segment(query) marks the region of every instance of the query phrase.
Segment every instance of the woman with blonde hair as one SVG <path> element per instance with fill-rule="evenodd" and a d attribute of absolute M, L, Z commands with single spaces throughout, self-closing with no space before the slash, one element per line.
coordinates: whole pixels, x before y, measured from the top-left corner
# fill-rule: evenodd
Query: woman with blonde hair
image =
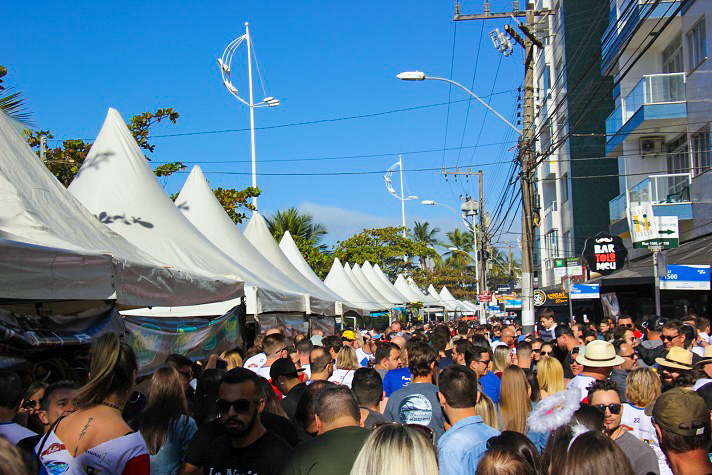
<path fill-rule="evenodd" d="M 148 393 L 148 401 L 143 413 L 134 420 L 131 425 L 141 432 L 150 453 L 151 473 L 155 475 L 170 475 L 178 473 L 190 442 L 197 430 L 197 426 L 194 420 L 188 416 L 188 405 L 179 374 L 173 367 L 162 367 L 153 375 Z"/>
<path fill-rule="evenodd" d="M 540 389 L 542 399 L 565 389 L 563 370 L 561 363 L 555 357 L 544 357 L 537 363 L 536 374 Z"/>
<path fill-rule="evenodd" d="M 355 350 L 351 347 L 347 346 L 343 346 L 337 354 L 337 366 L 329 380 L 337 384 L 342 384 L 351 388 L 351 386 L 355 370 L 361 368 Z"/>
<path fill-rule="evenodd" d="M 501 431 L 507 430 L 521 433 L 527 436 L 534 444 L 538 450 L 542 451 L 546 445 L 546 434 L 535 432 L 528 429 L 527 419 L 532 408 L 532 403 L 530 399 L 530 388 L 523 370 L 517 366 L 511 364 L 503 371 L 501 383 L 500 396 L 500 415 L 499 419 Z"/>
<path fill-rule="evenodd" d="M 511 364 L 511 356 L 510 349 L 505 345 L 500 345 L 495 348 L 493 355 L 493 372 L 501 379 L 504 370 L 507 366 Z"/>
<path fill-rule="evenodd" d="M 366 440 L 358 454 L 349 475 L 434 475 L 438 473 L 437 458 L 434 443 L 421 431 L 406 425 L 386 423 L 375 428 Z"/>
<path fill-rule="evenodd" d="M 123 419 L 122 412 L 134 385 L 138 369 L 135 354 L 128 344 L 121 342 L 118 335 L 113 333 L 104 333 L 95 340 L 90 351 L 89 382 L 78 391 L 81 409 L 56 421 L 38 448 L 39 459 L 46 466 L 67 466 L 67 473 L 100 473 L 107 475 L 128 473 L 142 475 L 150 473 L 150 462 L 148 448 L 140 432 L 133 432 Z M 42 450 L 42 443 L 46 447 L 59 447 L 59 450 Z M 113 465 L 107 466 L 106 460 L 111 460 Z"/>
<path fill-rule="evenodd" d="M 226 371 L 228 371 L 238 367 L 242 367 L 243 361 L 241 356 L 239 352 L 235 350 L 224 351 L 220 356 L 220 359 L 226 361 L 227 365 Z"/>
<path fill-rule="evenodd" d="M 480 391 L 478 393 L 479 397 L 475 405 L 475 414 L 481 416 L 485 424 L 495 429 L 499 429 L 499 424 L 497 418 L 497 412 L 494 403 L 486 394 Z"/>
<path fill-rule="evenodd" d="M 656 432 L 652 422 L 652 417 L 645 414 L 645 407 L 654 402 L 661 393 L 661 385 L 659 377 L 652 369 L 645 367 L 639 367 L 630 371 L 626 378 L 625 396 L 628 401 L 622 405 L 621 425 L 628 426 L 631 433 L 640 440 L 650 445 L 653 449 L 658 459 L 660 474 L 664 475 L 672 473 L 659 446 Z"/>

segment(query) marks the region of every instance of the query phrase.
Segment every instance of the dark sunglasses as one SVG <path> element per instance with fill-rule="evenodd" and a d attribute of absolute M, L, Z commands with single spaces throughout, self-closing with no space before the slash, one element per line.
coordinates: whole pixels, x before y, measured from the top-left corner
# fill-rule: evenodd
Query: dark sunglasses
<path fill-rule="evenodd" d="M 31 400 L 26 400 L 23 404 L 23 408 L 33 408 L 36 406 L 37 406 L 38 401 L 30 399 Z"/>
<path fill-rule="evenodd" d="M 675 336 L 669 336 L 663 335 L 660 337 L 662 341 L 670 341 L 674 340 L 674 339 L 679 337 L 680 336 L 679 334 Z"/>
<path fill-rule="evenodd" d="M 628 323 L 626 324 L 620 324 L 619 326 L 627 328 L 633 328 L 634 325 L 632 323 Z"/>
<path fill-rule="evenodd" d="M 621 409 L 621 404 L 617 404 L 614 403 L 606 405 L 605 404 L 601 404 L 593 405 L 593 407 L 597 409 L 603 413 L 605 413 L 605 409 L 608 408 L 611 413 L 612 414 L 616 415 L 620 413 Z"/>
<path fill-rule="evenodd" d="M 535 353 L 540 353 L 541 351 L 540 349 L 536 349 L 532 348 L 532 352 Z"/>
<path fill-rule="evenodd" d="M 543 356 L 548 356 L 552 354 L 554 352 L 550 351 L 541 351 L 540 349 L 540 354 Z"/>
<path fill-rule="evenodd" d="M 422 425 L 416 424 L 401 424 L 396 422 L 386 421 L 380 421 L 382 422 L 375 423 L 373 427 L 374 430 L 381 426 L 390 425 L 399 425 L 411 428 L 424 435 L 428 438 L 431 443 L 434 443 L 434 439 L 435 435 L 434 431 L 430 427 Z"/>
<path fill-rule="evenodd" d="M 193 377 L 193 373 L 190 371 L 179 371 L 177 372 L 186 378 L 186 379 L 191 380 L 192 380 Z"/>
<path fill-rule="evenodd" d="M 234 408 L 237 413 L 244 413 L 248 412 L 250 408 L 253 404 L 257 404 L 258 401 L 254 401 L 247 399 L 240 399 L 233 401 L 228 401 L 224 399 L 218 399 L 216 402 L 216 407 L 219 412 L 224 414 L 228 413 L 231 407 Z"/>

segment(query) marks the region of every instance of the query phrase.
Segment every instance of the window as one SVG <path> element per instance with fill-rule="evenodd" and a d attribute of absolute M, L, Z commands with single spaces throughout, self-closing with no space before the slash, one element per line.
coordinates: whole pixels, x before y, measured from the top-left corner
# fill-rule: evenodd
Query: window
<path fill-rule="evenodd" d="M 712 146 L 712 139 L 710 135 L 710 130 L 709 126 L 707 126 L 696 133 L 691 135 L 691 144 L 693 163 L 695 174 L 699 174 L 712 166 L 712 151 L 710 147 Z"/>
<path fill-rule="evenodd" d="M 662 189 L 654 190 L 658 197 L 658 202 L 671 202 L 688 197 L 684 200 L 689 200 L 689 182 L 686 176 L 680 175 L 690 171 L 690 159 L 686 137 L 684 134 L 677 139 L 666 144 L 668 174 L 674 175 L 667 178 L 662 184 Z"/>
<path fill-rule="evenodd" d="M 558 244 L 558 230 L 553 228 L 550 232 L 546 233 L 545 238 L 545 251 L 548 258 L 552 258 L 559 257 Z"/>
<path fill-rule="evenodd" d="M 682 42 L 681 37 L 678 36 L 667 45 L 662 53 L 662 73 L 676 73 L 684 71 L 682 49 Z"/>
<path fill-rule="evenodd" d="M 568 231 L 563 234 L 563 241 L 564 251 L 565 257 L 569 257 L 573 255 L 573 243 L 571 240 L 571 233 L 572 232 Z"/>
<path fill-rule="evenodd" d="M 706 46 L 706 36 L 705 21 L 704 17 L 699 23 L 690 30 L 687 35 L 687 42 L 690 66 L 690 70 L 694 69 L 705 60 L 707 55 Z"/>
<path fill-rule="evenodd" d="M 548 118 L 541 128 L 540 138 L 541 152 L 546 152 L 550 148 L 551 142 L 551 120 L 552 119 Z"/>
<path fill-rule="evenodd" d="M 561 202 L 564 203 L 568 201 L 569 197 L 569 184 L 568 173 L 565 173 L 562 177 L 561 181 L 562 189 L 562 195 Z"/>

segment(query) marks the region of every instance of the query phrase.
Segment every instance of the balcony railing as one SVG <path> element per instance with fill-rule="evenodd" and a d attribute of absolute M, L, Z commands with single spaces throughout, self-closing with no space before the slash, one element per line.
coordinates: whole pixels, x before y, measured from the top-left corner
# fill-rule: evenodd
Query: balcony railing
<path fill-rule="evenodd" d="M 543 216 L 545 217 L 549 216 L 552 212 L 557 211 L 557 203 L 556 201 L 552 201 L 544 210 Z"/>
<path fill-rule="evenodd" d="M 610 224 L 614 223 L 621 220 L 626 219 L 626 210 L 627 206 L 626 193 L 622 193 L 622 194 L 613 199 L 609 203 L 609 216 Z"/>
<path fill-rule="evenodd" d="M 615 109 L 609 116 L 606 120 L 605 124 L 606 128 L 606 135 L 609 140 L 623 125 L 623 117 L 622 106 L 618 105 Z"/>
<path fill-rule="evenodd" d="M 685 86 L 685 73 L 672 73 L 668 74 L 656 74 L 643 76 L 638 83 L 625 98 L 625 109 L 624 118 L 626 122 L 644 105 L 667 103 L 682 102 L 686 101 Z"/>
<path fill-rule="evenodd" d="M 644 203 L 649 202 L 655 205 L 685 203 L 690 202 L 690 187 L 692 179 L 691 173 L 678 173 L 676 174 L 655 175 L 650 176 L 633 187 L 629 190 L 630 200 L 631 204 Z"/>

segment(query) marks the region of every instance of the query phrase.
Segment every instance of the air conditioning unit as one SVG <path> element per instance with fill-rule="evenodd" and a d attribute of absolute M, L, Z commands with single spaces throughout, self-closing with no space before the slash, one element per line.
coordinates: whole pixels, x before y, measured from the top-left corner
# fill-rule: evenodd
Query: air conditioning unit
<path fill-rule="evenodd" d="M 639 139 L 640 153 L 642 157 L 649 156 L 654 156 L 660 154 L 662 151 L 663 138 L 660 136 L 649 136 L 647 137 L 642 137 Z"/>

